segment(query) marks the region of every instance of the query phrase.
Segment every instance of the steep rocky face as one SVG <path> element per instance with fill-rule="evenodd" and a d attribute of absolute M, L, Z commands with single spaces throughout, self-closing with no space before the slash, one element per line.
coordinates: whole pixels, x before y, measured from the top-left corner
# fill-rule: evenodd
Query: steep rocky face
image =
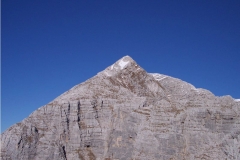
<path fill-rule="evenodd" d="M 240 159 L 240 101 L 234 99 L 229 96 L 217 97 L 207 90 L 201 89 L 197 89 L 192 85 L 175 78 L 159 74 L 152 74 L 148 73 L 137 64 L 129 56 L 125 56 L 114 64 L 87 81 L 76 86 L 64 93 L 48 104 L 41 107 L 21 122 L 14 125 L 4 132 L 1 136 L 1 159 L 6 160 L 62 160 L 115 160 L 129 160 L 133 159 L 150 160 L 191 160 L 212 159 L 216 160 L 235 159 Z"/>

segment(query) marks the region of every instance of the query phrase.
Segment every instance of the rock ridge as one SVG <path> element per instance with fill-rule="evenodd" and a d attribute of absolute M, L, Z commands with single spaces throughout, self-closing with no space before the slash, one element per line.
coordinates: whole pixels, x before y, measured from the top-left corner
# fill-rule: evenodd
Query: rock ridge
<path fill-rule="evenodd" d="M 204 89 L 197 89 L 192 85 L 179 79 L 156 73 L 148 73 L 142 68 L 129 56 L 125 56 L 95 76 L 84 82 L 75 86 L 49 103 L 35 111 L 21 122 L 14 125 L 1 134 L 1 159 L 6 160 L 24 159 L 35 160 L 47 159 L 56 160 L 128 160 L 133 159 L 150 160 L 168 160 L 172 159 L 185 160 L 197 159 L 195 160 L 210 159 L 216 160 L 223 159 L 240 159 L 240 101 L 229 96 L 217 97 L 209 91 Z"/>

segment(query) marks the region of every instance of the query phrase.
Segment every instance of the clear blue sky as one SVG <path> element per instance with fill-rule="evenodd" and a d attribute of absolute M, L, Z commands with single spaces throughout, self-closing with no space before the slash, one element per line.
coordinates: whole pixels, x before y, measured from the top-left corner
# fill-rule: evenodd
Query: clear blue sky
<path fill-rule="evenodd" d="M 1 61 L 2 71 L 2 102 L 1 107 L 2 131 L 22 120 L 39 107 L 46 104 L 75 85 L 80 83 L 92 77 L 125 55 L 129 55 L 148 72 L 156 72 L 179 78 L 190 83 L 199 88 L 204 88 L 210 90 L 217 96 L 230 95 L 235 98 L 240 98 L 240 0 L 185 0 L 181 1 L 163 0 L 87 0 L 2 0 L 2 57 Z"/>

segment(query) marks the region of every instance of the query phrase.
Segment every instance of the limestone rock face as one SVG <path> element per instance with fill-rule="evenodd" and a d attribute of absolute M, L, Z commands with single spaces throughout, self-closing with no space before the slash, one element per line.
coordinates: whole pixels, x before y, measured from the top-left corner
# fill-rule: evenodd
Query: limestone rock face
<path fill-rule="evenodd" d="M 6 160 L 124 160 L 222 160 L 240 160 L 240 101 L 234 99 L 229 96 L 217 97 L 210 92 L 204 89 L 197 89 L 192 85 L 179 79 L 160 74 L 155 74 L 148 73 L 142 68 L 129 56 L 126 56 L 121 59 L 92 78 L 74 87 L 61 95 L 48 104 L 41 107 L 21 122 L 14 125 L 4 132 L 1 136 L 1 159 Z"/>

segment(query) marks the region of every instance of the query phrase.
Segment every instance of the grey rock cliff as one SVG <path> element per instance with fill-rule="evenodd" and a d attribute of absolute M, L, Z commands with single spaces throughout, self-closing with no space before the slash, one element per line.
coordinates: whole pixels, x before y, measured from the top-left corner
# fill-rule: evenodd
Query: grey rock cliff
<path fill-rule="evenodd" d="M 14 125 L 1 134 L 1 160 L 8 160 L 107 160 L 200 160 L 205 159 L 210 160 L 221 160 L 240 159 L 240 101 L 234 99 L 229 96 L 217 97 L 210 92 L 204 89 L 197 89 L 192 85 L 181 80 L 165 75 L 148 73 L 133 60 L 129 56 L 125 56 L 114 64 L 87 81 L 75 86 L 55 99 L 47 105 L 41 107 L 21 122 Z"/>

